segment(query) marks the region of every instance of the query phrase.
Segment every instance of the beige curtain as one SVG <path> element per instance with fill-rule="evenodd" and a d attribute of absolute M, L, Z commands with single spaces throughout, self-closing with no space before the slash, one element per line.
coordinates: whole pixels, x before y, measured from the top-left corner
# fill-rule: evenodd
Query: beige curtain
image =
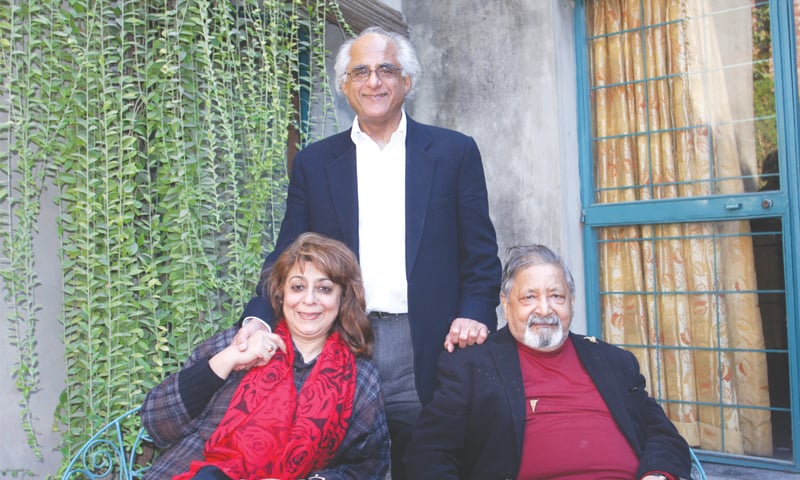
<path fill-rule="evenodd" d="M 747 221 L 628 226 L 600 229 L 600 289 L 611 294 L 602 295 L 603 336 L 612 343 L 644 346 L 631 348 L 640 361 L 652 393 L 675 402 L 664 402 L 666 412 L 692 446 L 731 453 L 772 456 L 772 443 L 765 353 L 748 351 L 764 349 L 752 247 Z M 732 124 L 728 96 L 720 68 L 713 23 L 702 15 L 703 0 L 587 0 L 587 24 L 591 73 L 595 171 L 598 203 L 607 203 L 742 193 L 740 157 Z"/>

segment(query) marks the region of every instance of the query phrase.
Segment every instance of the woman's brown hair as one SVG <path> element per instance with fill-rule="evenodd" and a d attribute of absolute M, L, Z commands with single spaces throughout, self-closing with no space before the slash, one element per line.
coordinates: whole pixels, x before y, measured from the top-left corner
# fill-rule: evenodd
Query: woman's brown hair
<path fill-rule="evenodd" d="M 303 233 L 291 244 L 284 251 L 270 269 L 267 277 L 263 281 L 262 287 L 278 318 L 282 318 L 283 288 L 291 269 L 296 265 L 302 269 L 306 263 L 311 263 L 342 289 L 339 311 L 331 331 L 338 331 L 355 355 L 371 359 L 374 340 L 371 324 L 366 314 L 365 294 L 359 265 L 353 252 L 341 242 L 316 233 Z"/>

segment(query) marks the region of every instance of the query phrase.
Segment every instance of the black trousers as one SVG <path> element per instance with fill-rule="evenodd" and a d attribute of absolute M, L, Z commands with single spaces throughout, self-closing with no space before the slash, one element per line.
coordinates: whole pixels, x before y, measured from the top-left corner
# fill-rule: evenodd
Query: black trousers
<path fill-rule="evenodd" d="M 233 480 L 218 468 L 214 466 L 206 466 L 199 470 L 192 480 Z"/>
<path fill-rule="evenodd" d="M 409 480 L 407 477 L 403 460 L 404 454 L 411 437 L 412 425 L 406 421 L 402 420 L 388 420 L 388 425 L 391 441 L 391 480 Z"/>

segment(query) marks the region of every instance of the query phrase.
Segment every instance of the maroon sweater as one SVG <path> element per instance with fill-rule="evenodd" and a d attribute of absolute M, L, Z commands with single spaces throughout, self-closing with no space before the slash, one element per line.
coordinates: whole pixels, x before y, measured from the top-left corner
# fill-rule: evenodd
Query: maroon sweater
<path fill-rule="evenodd" d="M 580 361 L 570 339 L 561 348 L 553 352 L 539 352 L 518 344 L 526 402 L 526 421 L 523 444 L 523 452 L 518 479 L 556 479 L 565 480 L 634 479 L 639 461 L 634 451 L 617 426 L 606 405 Z"/>

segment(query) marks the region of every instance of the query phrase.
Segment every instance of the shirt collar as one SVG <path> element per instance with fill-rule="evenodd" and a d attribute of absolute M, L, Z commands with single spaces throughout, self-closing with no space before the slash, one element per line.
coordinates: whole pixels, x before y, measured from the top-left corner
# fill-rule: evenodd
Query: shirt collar
<path fill-rule="evenodd" d="M 360 127 L 357 115 L 354 119 L 351 131 L 351 140 L 357 145 L 362 142 L 367 140 L 372 141 L 372 140 Z M 405 137 L 407 129 L 407 118 L 404 109 L 401 109 L 401 119 L 396 130 L 392 133 L 392 143 L 397 139 L 405 142 Z"/>

